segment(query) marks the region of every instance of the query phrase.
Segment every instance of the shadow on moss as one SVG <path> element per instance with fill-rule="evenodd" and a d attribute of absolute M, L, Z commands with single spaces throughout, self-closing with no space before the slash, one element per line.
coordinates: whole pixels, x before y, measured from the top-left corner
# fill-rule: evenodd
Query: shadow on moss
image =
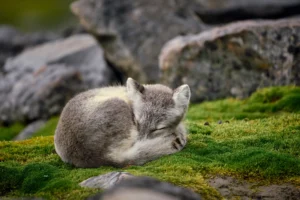
<path fill-rule="evenodd" d="M 1 166 L 0 164 L 0 196 L 4 196 L 5 194 L 17 189 L 20 188 L 22 181 L 22 174 L 20 168 L 21 167 L 7 166 Z"/>
<path fill-rule="evenodd" d="M 48 191 L 46 192 L 57 191 L 61 191 L 72 188 L 72 182 L 66 179 L 62 178 L 63 173 L 61 171 L 58 167 L 44 163 L 31 163 L 24 166 L 8 166 L 8 163 L 4 166 L 0 166 L 0 174 L 1 172 L 0 181 L 0 195 L 4 195 L 14 190 L 20 190 L 21 193 L 25 194 L 33 194 L 37 192 Z"/>
<path fill-rule="evenodd" d="M 242 109 L 246 112 L 253 112 L 257 111 L 262 112 L 276 112 L 280 111 L 293 112 L 299 112 L 300 110 L 300 87 L 287 86 L 285 87 L 277 87 L 267 88 L 259 90 L 252 95 L 247 102 L 248 102 L 248 106 L 244 109 Z"/>

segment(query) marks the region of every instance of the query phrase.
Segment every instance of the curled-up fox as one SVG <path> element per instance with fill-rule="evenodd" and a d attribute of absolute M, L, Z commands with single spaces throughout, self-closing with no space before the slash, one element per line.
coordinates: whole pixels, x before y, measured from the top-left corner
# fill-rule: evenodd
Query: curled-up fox
<path fill-rule="evenodd" d="M 54 141 L 56 152 L 64 162 L 71 164 L 77 167 L 92 168 L 107 165 L 121 167 L 132 165 L 141 165 L 147 162 L 158 158 L 162 156 L 172 154 L 179 151 L 185 146 L 187 141 L 186 130 L 182 122 L 189 104 L 191 93 L 188 85 L 183 85 L 174 90 L 166 86 L 158 84 L 141 85 L 131 78 L 127 78 L 126 87 L 120 86 L 115 86 L 89 90 L 76 96 L 67 103 L 63 110 L 55 132 Z"/>

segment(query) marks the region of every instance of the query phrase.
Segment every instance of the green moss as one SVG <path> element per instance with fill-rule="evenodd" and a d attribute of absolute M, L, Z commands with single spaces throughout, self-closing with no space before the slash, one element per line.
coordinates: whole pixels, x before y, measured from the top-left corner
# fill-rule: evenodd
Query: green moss
<path fill-rule="evenodd" d="M 298 87 L 291 86 L 288 86 L 284 87 L 275 87 L 262 89 L 258 91 L 251 96 L 248 101 L 248 105 L 244 110 L 248 112 L 258 111 L 261 112 L 275 112 L 282 111 L 295 112 L 299 112 L 300 110 L 300 103 L 299 105 L 300 97 L 300 88 Z"/>
<path fill-rule="evenodd" d="M 24 129 L 24 125 L 20 124 L 21 123 L 18 123 L 14 124 L 8 127 L 2 126 L 0 124 L 0 141 L 7 140 L 5 141 L 11 140 L 19 133 Z"/>
<path fill-rule="evenodd" d="M 252 94 L 250 98 L 245 100 L 239 100 L 230 98 L 228 99 L 209 102 L 203 102 L 205 103 L 190 106 L 189 112 L 187 118 L 191 120 L 199 120 L 201 119 L 210 121 L 235 119 L 239 120 L 244 119 L 254 119 L 263 118 L 271 116 L 275 112 L 285 111 L 288 112 L 300 112 L 300 88 L 293 86 L 287 86 L 283 87 L 274 87 L 261 89 L 256 92 Z"/>
<path fill-rule="evenodd" d="M 51 182 L 59 177 L 59 170 L 58 168 L 48 164 L 42 163 L 31 163 L 24 167 L 22 174 L 23 176 L 23 181 L 21 191 L 25 193 L 34 193 L 38 191 L 43 189 L 47 184 L 51 184 Z M 48 188 L 49 190 L 49 185 Z"/>
<path fill-rule="evenodd" d="M 10 166 L 7 162 L 6 165 L 0 165 L 0 196 L 6 195 L 5 194 L 17 189 L 20 187 L 20 184 L 22 180 L 22 176 L 21 172 L 19 168 L 14 166 Z"/>
<path fill-rule="evenodd" d="M 261 89 L 254 93 L 253 93 L 249 99 L 249 102 L 254 103 L 252 102 L 261 103 L 265 103 L 263 104 L 269 103 L 273 103 L 278 101 L 284 97 L 285 96 L 287 96 L 297 94 L 299 95 L 300 93 L 300 88 L 295 86 L 286 86 L 282 87 L 275 87 L 265 88 Z"/>
<path fill-rule="evenodd" d="M 299 112 L 300 110 L 300 90 L 298 94 L 291 94 L 284 97 L 277 102 L 274 107 L 272 111 L 278 111 L 282 110 L 290 112 Z"/>
<path fill-rule="evenodd" d="M 126 171 L 136 175 L 151 176 L 181 186 L 188 187 L 199 193 L 206 199 L 221 199 L 220 194 L 213 188 L 207 185 L 205 179 L 211 175 L 223 174 L 248 179 L 262 183 L 282 183 L 293 180 L 293 184 L 300 187 L 300 155 L 299 151 L 300 137 L 300 114 L 297 108 L 298 88 L 292 87 L 282 87 L 284 88 L 266 89 L 260 90 L 246 100 L 225 99 L 191 106 L 187 116 L 186 125 L 190 132 L 187 146 L 181 151 L 175 154 L 158 159 L 141 166 L 132 166 L 122 169 L 118 169 L 110 167 L 102 167 L 95 169 L 85 169 L 75 168 L 61 161 L 54 151 L 53 136 L 37 137 L 28 140 L 15 142 L 0 142 L 0 170 L 1 194 L 8 196 L 29 196 L 42 197 L 48 199 L 83 199 L 98 191 L 93 189 L 79 188 L 78 183 L 90 177 L 113 171 Z M 36 135 L 46 135 L 53 134 L 58 119 L 53 117 Z M 269 106 L 268 109 L 256 109 L 260 106 Z M 220 125 L 217 120 L 223 120 Z M 203 125 L 209 120 L 209 125 Z"/>

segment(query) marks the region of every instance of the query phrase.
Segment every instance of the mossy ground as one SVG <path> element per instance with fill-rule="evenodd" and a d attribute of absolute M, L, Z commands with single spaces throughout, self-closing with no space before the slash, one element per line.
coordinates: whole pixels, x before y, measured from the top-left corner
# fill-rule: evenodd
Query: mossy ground
<path fill-rule="evenodd" d="M 266 184 L 275 183 L 279 184 L 287 182 L 300 186 L 300 155 L 299 151 L 300 137 L 300 87 L 278 87 L 260 90 L 246 100 L 229 99 L 203 103 L 191 106 L 187 116 L 186 123 L 190 133 L 188 145 L 181 152 L 158 159 L 143 166 L 131 166 L 124 169 L 119 169 L 108 167 L 102 167 L 95 169 L 78 169 L 62 162 L 54 151 L 53 136 L 41 136 L 53 134 L 58 118 L 51 119 L 32 139 L 16 142 L 4 141 L 0 143 L 0 196 L 28 196 L 43 197 L 47 199 L 82 199 L 96 192 L 96 189 L 86 189 L 79 187 L 78 183 L 90 177 L 113 171 L 125 171 L 137 175 L 143 175 L 155 177 L 161 180 L 170 182 L 177 185 L 190 188 L 199 193 L 206 199 L 221 199 L 220 193 L 206 184 L 205 179 L 211 176 L 221 174 Z M 209 121 L 209 125 L 203 124 Z M 218 124 L 221 119 L 222 123 Z"/>

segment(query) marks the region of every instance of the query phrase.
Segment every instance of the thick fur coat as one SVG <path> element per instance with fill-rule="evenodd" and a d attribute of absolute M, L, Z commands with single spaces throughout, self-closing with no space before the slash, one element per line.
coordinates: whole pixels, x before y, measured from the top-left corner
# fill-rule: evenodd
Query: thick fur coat
<path fill-rule="evenodd" d="M 160 84 L 150 85 L 141 85 L 129 77 L 125 87 L 120 86 L 116 87 L 108 87 L 86 91 L 76 96 L 68 102 L 62 112 L 54 137 L 54 142 L 56 151 L 63 161 L 79 167 L 96 167 L 107 165 L 121 167 L 129 165 L 140 165 L 165 155 L 171 154 L 180 151 L 186 144 L 186 130 L 181 122 L 187 110 L 190 98 L 190 90 L 188 85 L 183 85 L 174 90 Z"/>

